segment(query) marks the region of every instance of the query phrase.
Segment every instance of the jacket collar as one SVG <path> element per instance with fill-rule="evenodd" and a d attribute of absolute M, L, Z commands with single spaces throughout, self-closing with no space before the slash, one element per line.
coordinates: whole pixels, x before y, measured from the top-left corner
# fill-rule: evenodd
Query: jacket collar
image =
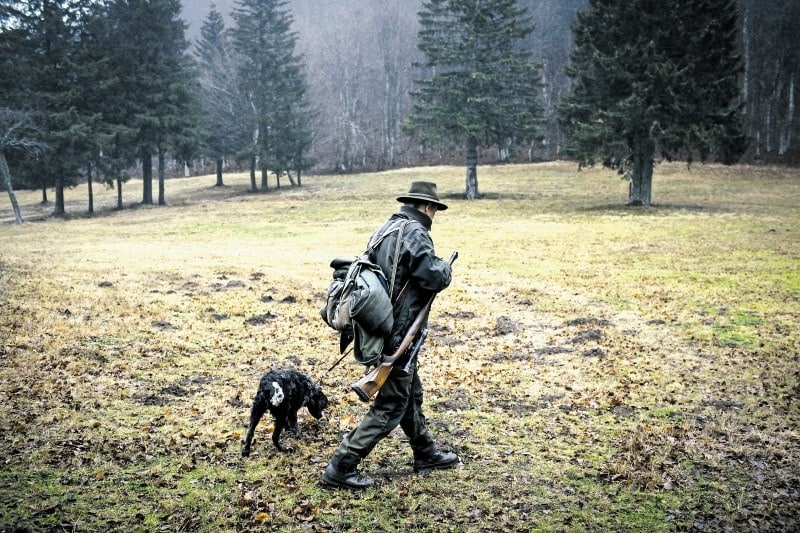
<path fill-rule="evenodd" d="M 419 222 L 426 230 L 430 231 L 432 226 L 432 219 L 425 214 L 414 208 L 409 206 L 402 206 L 401 209 L 400 214 L 412 220 Z"/>

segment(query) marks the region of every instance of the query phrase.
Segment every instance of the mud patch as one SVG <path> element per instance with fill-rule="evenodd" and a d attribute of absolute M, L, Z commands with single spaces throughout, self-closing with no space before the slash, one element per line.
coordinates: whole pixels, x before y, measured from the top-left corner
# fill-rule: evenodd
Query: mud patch
<path fill-rule="evenodd" d="M 255 326 L 259 325 L 263 325 L 279 317 L 275 314 L 268 312 L 263 314 L 254 316 L 245 320 L 245 324 Z"/>
<path fill-rule="evenodd" d="M 577 333 L 570 342 L 573 344 L 580 344 L 588 342 L 597 341 L 601 340 L 603 337 L 603 333 L 599 330 L 593 329 L 588 330 Z"/>
<path fill-rule="evenodd" d="M 556 355 L 560 354 L 571 353 L 572 351 L 571 349 L 566 347 L 560 346 L 547 346 L 542 348 L 537 349 L 533 352 L 537 355 L 545 356 L 546 355 Z"/>
<path fill-rule="evenodd" d="M 593 348 L 583 352 L 581 356 L 588 358 L 601 358 L 606 356 L 606 352 L 599 348 Z"/>
<path fill-rule="evenodd" d="M 597 328 L 609 327 L 613 324 L 605 319 L 600 319 L 593 317 L 580 317 L 571 320 L 567 322 L 567 326 L 571 327 L 586 326 L 591 326 Z"/>
<path fill-rule="evenodd" d="M 176 331 L 180 329 L 180 328 L 174 325 L 167 321 L 159 320 L 151 322 L 151 326 L 160 331 Z"/>
<path fill-rule="evenodd" d="M 534 354 L 529 353 L 525 352 L 514 352 L 512 353 L 500 353 L 491 358 L 491 361 L 495 363 L 510 362 L 528 361 L 535 357 Z"/>
<path fill-rule="evenodd" d="M 202 375 L 195 375 L 182 378 L 176 383 L 168 385 L 154 393 L 137 397 L 137 400 L 144 405 L 155 406 L 163 406 L 168 404 L 178 398 L 185 398 L 202 392 L 206 389 L 203 387 L 214 380 L 211 377 Z"/>
<path fill-rule="evenodd" d="M 444 400 L 432 405 L 432 410 L 437 412 L 448 411 L 459 411 L 473 408 L 472 395 L 468 392 L 464 390 L 457 390 L 446 400 Z"/>
<path fill-rule="evenodd" d="M 260 298 L 261 303 L 266 303 L 278 301 L 278 303 L 289 304 L 297 302 L 297 298 L 293 295 L 289 295 L 277 301 L 272 295 L 265 295 Z"/>
<path fill-rule="evenodd" d="M 455 313 L 451 312 L 445 312 L 441 315 L 448 317 L 461 320 L 468 320 L 473 319 L 477 316 L 474 312 L 468 311 L 460 311 Z"/>
<path fill-rule="evenodd" d="M 501 409 L 502 411 L 516 415 L 523 415 L 532 413 L 538 411 L 542 408 L 541 404 L 521 399 L 513 399 L 493 398 L 488 401 L 490 406 Z"/>
<path fill-rule="evenodd" d="M 518 332 L 520 328 L 518 323 L 505 316 L 502 316 L 498 318 L 496 323 L 494 327 L 491 331 L 493 336 L 502 336 Z"/>

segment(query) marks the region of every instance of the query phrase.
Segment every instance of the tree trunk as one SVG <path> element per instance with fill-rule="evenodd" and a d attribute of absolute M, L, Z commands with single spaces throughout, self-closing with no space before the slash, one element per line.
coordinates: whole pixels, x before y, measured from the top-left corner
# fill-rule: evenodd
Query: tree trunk
<path fill-rule="evenodd" d="M 48 203 L 46 178 L 43 175 L 41 179 L 42 189 L 42 199 L 41 204 L 43 204 L 44 205 Z"/>
<path fill-rule="evenodd" d="M 468 141 L 466 161 L 466 184 L 465 199 L 472 200 L 479 198 L 479 193 L 477 171 L 477 142 L 473 139 L 469 139 Z"/>
<path fill-rule="evenodd" d="M 795 106 L 795 102 L 794 98 L 795 92 L 795 77 L 792 73 L 789 84 L 787 109 L 783 124 L 779 133 L 779 147 L 778 154 L 782 156 L 786 154 L 789 150 L 791 145 L 792 126 L 794 122 Z"/>
<path fill-rule="evenodd" d="M 93 170 L 91 160 L 87 166 L 87 178 L 88 200 L 88 213 L 92 214 L 94 211 L 93 197 L 93 193 L 92 170 Z"/>
<path fill-rule="evenodd" d="M 251 155 L 250 164 L 250 181 L 251 185 L 250 188 L 250 192 L 257 192 L 256 179 L 256 157 Z"/>
<path fill-rule="evenodd" d="M 223 157 L 216 157 L 216 180 L 215 187 L 224 187 L 223 178 Z"/>
<path fill-rule="evenodd" d="M 122 179 L 118 177 L 117 180 L 117 209 L 120 210 L 123 208 L 122 197 L 122 183 L 123 185 Z"/>
<path fill-rule="evenodd" d="M 290 183 L 293 187 L 297 185 L 292 175 L 291 170 L 290 171 L 287 167 L 287 176 L 290 182 Z"/>
<path fill-rule="evenodd" d="M 651 205 L 652 181 L 654 162 L 654 156 L 655 146 L 651 138 L 645 133 L 640 133 L 634 138 L 632 159 L 633 165 L 629 195 L 629 205 L 634 205 L 647 206 Z"/>
<path fill-rule="evenodd" d="M 58 217 L 65 216 L 64 189 L 64 182 L 63 177 L 60 173 L 56 178 L 55 183 L 55 195 L 56 195 L 54 208 L 53 215 Z"/>
<path fill-rule="evenodd" d="M 7 161 L 2 151 L 0 151 L 0 173 L 5 187 L 8 193 L 14 214 L 16 223 L 20 225 L 23 221 L 18 203 L 15 194 L 13 190 L 9 168 L 7 164 Z"/>
<path fill-rule="evenodd" d="M 142 149 L 142 167 L 143 189 L 143 197 L 142 204 L 153 205 L 152 184 L 152 155 L 148 149 Z"/>
<path fill-rule="evenodd" d="M 161 149 L 159 149 L 158 158 L 158 205 L 166 205 L 165 196 L 165 157 Z"/>
<path fill-rule="evenodd" d="M 267 192 L 268 190 L 268 172 L 265 168 L 261 168 L 261 191 L 263 192 Z"/>

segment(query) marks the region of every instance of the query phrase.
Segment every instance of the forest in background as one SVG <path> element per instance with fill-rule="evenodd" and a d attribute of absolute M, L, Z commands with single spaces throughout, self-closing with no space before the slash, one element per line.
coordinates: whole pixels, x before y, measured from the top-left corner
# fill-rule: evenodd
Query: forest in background
<path fill-rule="evenodd" d="M 0 83 L 0 172 L 18 223 L 22 221 L 12 188 L 39 188 L 48 204 L 48 189 L 55 189 L 55 216 L 64 215 L 64 188 L 89 182 L 89 213 L 93 212 L 93 181 L 117 189 L 117 209 L 123 208 L 123 185 L 130 177 L 142 175 L 142 204 L 166 204 L 164 177 L 216 172 L 218 186 L 224 185 L 223 172 L 250 170 L 250 192 L 267 192 L 270 172 L 278 188 L 282 177 L 299 186 L 302 172 L 348 173 L 461 162 L 467 163 L 466 198 L 478 198 L 477 163 L 573 160 L 581 167 L 601 163 L 631 179 L 630 203 L 650 204 L 653 164 L 663 160 L 795 164 L 800 163 L 795 115 L 800 51 L 796 38 L 800 7 L 789 0 L 758 4 L 743 0 L 678 1 L 656 9 L 650 3 L 520 0 L 471 2 L 238 0 L 192 6 L 180 0 L 146 3 L 123 0 L 0 1 L 0 59 L 9 74 Z"/>
<path fill-rule="evenodd" d="M 318 120 L 312 154 L 324 171 L 360 171 L 425 163 L 462 162 L 461 153 L 434 151 L 422 153 L 413 139 L 401 133 L 399 126 L 413 105 L 409 96 L 415 73 L 411 63 L 420 59 L 417 43 L 419 0 L 290 0 L 288 4 L 294 17 L 294 26 L 298 34 L 298 49 L 305 55 L 311 100 Z M 800 121 L 797 117 L 800 69 L 800 3 L 792 0 L 738 0 L 741 27 L 742 91 L 747 120 L 747 133 L 752 141 L 743 162 L 764 162 L 793 165 L 800 164 Z M 570 81 L 564 71 L 569 59 L 573 39 L 571 27 L 576 11 L 589 5 L 587 0 L 519 0 L 533 17 L 535 28 L 527 40 L 534 58 L 543 65 L 543 101 L 547 122 L 544 141 L 529 152 L 510 154 L 491 148 L 480 155 L 491 161 L 516 161 L 559 159 L 563 137 L 556 123 L 555 106 L 559 97 L 569 89 Z M 194 42 L 209 8 L 207 0 L 184 0 L 184 17 L 189 25 L 186 37 Z M 215 5 L 221 13 L 228 14 L 237 0 L 216 0 Z"/>

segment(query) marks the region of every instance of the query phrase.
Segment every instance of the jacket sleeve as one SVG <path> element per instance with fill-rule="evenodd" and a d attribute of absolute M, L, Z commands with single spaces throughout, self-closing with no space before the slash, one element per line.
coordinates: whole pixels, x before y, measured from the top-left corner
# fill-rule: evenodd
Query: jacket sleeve
<path fill-rule="evenodd" d="M 420 288 L 436 293 L 448 287 L 452 278 L 452 269 L 449 262 L 440 258 L 435 255 L 433 243 L 427 231 L 419 227 L 413 229 L 408 241 L 410 258 L 410 276 Z"/>

